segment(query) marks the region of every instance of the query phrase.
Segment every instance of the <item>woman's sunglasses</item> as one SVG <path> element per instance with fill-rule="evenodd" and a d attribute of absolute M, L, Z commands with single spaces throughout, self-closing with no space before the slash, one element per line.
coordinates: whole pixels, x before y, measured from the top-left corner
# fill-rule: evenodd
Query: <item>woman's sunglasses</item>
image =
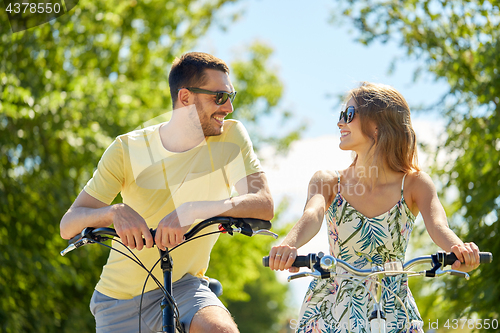
<path fill-rule="evenodd" d="M 232 104 L 234 100 L 237 93 L 236 91 L 230 93 L 226 92 L 218 92 L 197 88 L 192 87 L 188 87 L 184 89 L 186 89 L 194 93 L 213 95 L 215 95 L 215 103 L 218 105 L 224 105 L 229 98 Z"/>
<path fill-rule="evenodd" d="M 343 119 L 346 124 L 350 123 L 353 119 L 355 114 L 355 108 L 354 106 L 350 106 L 345 109 L 345 110 L 340 112 L 339 122 L 340 121 Z"/>

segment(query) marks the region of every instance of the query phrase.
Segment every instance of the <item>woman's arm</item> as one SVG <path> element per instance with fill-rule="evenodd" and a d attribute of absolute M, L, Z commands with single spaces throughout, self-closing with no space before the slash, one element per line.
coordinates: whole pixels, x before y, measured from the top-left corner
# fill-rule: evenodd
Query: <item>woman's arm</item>
<path fill-rule="evenodd" d="M 444 209 L 438 198 L 436 189 L 429 175 L 423 172 L 419 172 L 414 175 L 414 180 L 412 188 L 412 200 L 417 206 L 423 218 L 427 230 L 434 243 L 447 252 L 451 252 L 455 253 L 458 259 L 451 268 L 467 272 L 477 268 L 479 264 L 479 250 L 476 244 L 472 242 L 468 243 L 464 243 L 449 227 Z"/>
<path fill-rule="evenodd" d="M 279 270 L 290 269 L 291 273 L 299 270 L 291 267 L 297 255 L 297 249 L 309 242 L 320 230 L 326 209 L 331 202 L 333 193 L 335 193 L 336 180 L 336 176 L 329 172 L 325 171 L 318 171 L 313 176 L 309 183 L 307 200 L 302 217 L 298 221 L 287 235 L 281 244 L 272 248 L 269 255 L 269 267 L 274 270 Z"/>

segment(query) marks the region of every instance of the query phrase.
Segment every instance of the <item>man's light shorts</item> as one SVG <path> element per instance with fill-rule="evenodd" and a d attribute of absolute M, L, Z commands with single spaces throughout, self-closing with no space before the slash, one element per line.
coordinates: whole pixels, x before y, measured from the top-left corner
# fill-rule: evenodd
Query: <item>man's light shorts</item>
<path fill-rule="evenodd" d="M 140 295 L 128 300 L 120 300 L 109 297 L 95 290 L 90 303 L 90 309 L 96 320 L 96 333 L 137 333 L 139 326 L 139 309 L 141 297 Z M 215 305 L 223 308 L 227 311 L 225 307 L 217 297 L 208 287 L 208 281 L 186 274 L 179 280 L 173 283 L 173 294 L 180 312 L 181 321 L 188 333 L 190 324 L 196 312 L 207 306 Z M 161 290 L 157 289 L 144 294 L 142 306 L 141 327 L 141 333 L 161 332 L 162 321 L 162 317 L 160 305 L 163 298 L 163 294 Z"/>

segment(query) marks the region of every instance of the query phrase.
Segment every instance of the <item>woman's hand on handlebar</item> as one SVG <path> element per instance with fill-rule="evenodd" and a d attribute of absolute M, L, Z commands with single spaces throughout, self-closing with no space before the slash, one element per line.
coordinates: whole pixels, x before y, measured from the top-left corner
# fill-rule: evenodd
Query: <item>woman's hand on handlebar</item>
<path fill-rule="evenodd" d="M 290 273 L 295 273 L 299 271 L 299 268 L 295 267 L 292 267 L 292 265 L 295 260 L 297 256 L 297 250 L 295 247 L 291 247 L 287 245 L 281 245 L 277 246 L 273 246 L 269 254 L 269 268 L 273 270 L 280 270 L 280 271 L 288 269 Z"/>
<path fill-rule="evenodd" d="M 451 251 L 455 254 L 458 259 L 451 267 L 452 269 L 460 271 L 467 272 L 471 271 L 475 269 L 479 266 L 480 261 L 479 260 L 479 248 L 475 243 L 471 242 L 469 243 L 465 243 L 462 245 L 455 245 L 451 247 Z"/>
<path fill-rule="evenodd" d="M 113 224 L 115 229 L 123 244 L 132 249 L 142 250 L 145 241 L 146 248 L 150 248 L 154 245 L 151 233 L 144 219 L 134 210 L 130 206 L 123 204 L 117 204 L 113 206 Z"/>

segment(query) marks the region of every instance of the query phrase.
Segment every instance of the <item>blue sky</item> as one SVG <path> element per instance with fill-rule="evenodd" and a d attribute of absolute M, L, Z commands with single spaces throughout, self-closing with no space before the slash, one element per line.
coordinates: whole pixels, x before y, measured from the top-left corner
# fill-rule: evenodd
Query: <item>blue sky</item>
<path fill-rule="evenodd" d="M 240 19 L 223 31 L 215 25 L 211 28 L 206 36 L 202 38 L 195 49 L 212 53 L 229 63 L 233 60 L 242 58 L 245 47 L 258 40 L 272 47 L 274 51 L 271 62 L 278 70 L 279 75 L 286 88 L 280 105 L 294 112 L 297 122 L 307 121 L 308 127 L 304 137 L 315 137 L 333 133 L 339 135 L 335 125 L 339 108 L 338 99 L 327 96 L 342 95 L 361 81 L 372 81 L 392 85 L 403 94 L 411 106 L 436 101 L 447 88 L 446 82 L 437 82 L 430 74 L 424 75 L 424 79 L 417 83 L 413 83 L 413 72 L 423 62 L 414 61 L 401 61 L 392 75 L 387 74 L 391 64 L 395 57 L 404 58 L 404 51 L 394 43 L 381 44 L 377 43 L 367 47 L 354 41 L 356 33 L 346 18 L 342 25 L 334 25 L 328 22 L 334 10 L 333 1 L 319 0 L 305 2 L 298 0 L 250 0 L 225 7 L 224 13 L 242 10 L 243 14 Z"/>

